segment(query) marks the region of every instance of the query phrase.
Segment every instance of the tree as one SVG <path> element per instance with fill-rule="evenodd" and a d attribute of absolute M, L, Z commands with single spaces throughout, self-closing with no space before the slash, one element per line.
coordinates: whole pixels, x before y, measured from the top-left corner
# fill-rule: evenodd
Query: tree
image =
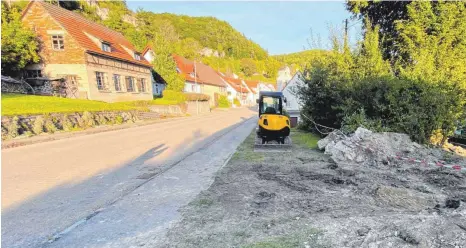
<path fill-rule="evenodd" d="M 398 60 L 397 68 L 401 75 L 414 79 L 423 80 L 434 83 L 439 82 L 453 84 L 457 83 L 466 89 L 466 3 L 462 2 L 439 2 L 434 4 L 430 2 L 413 2 L 407 8 L 407 19 L 405 20 L 396 22 L 396 28 L 400 35 L 400 44 L 399 51 L 403 54 L 402 59 Z"/>
<path fill-rule="evenodd" d="M 157 45 L 152 46 L 154 50 L 155 56 L 153 63 L 153 67 L 156 72 L 160 75 L 167 84 L 167 89 L 176 91 L 181 92 L 184 88 L 185 83 L 183 78 L 177 73 L 175 60 L 174 62 L 171 51 L 171 45 L 162 35 L 156 34 L 153 44 Z"/>
<path fill-rule="evenodd" d="M 354 17 L 363 21 L 364 27 L 365 29 L 369 28 L 368 23 L 373 30 L 377 25 L 378 27 L 379 36 L 384 38 L 379 40 L 382 50 L 384 59 L 394 60 L 399 54 L 397 52 L 398 46 L 398 39 L 399 35 L 395 22 L 401 20 L 407 20 L 407 7 L 412 1 L 372 1 L 364 0 L 362 1 L 347 1 L 347 9 L 353 13 Z"/>
<path fill-rule="evenodd" d="M 244 76 L 248 76 L 248 77 L 252 75 L 256 72 L 256 66 L 255 61 L 249 58 L 243 58 L 245 59 L 241 59 L 241 71 L 246 75 Z"/>
<path fill-rule="evenodd" d="M 40 58 L 37 53 L 39 47 L 39 43 L 34 33 L 22 25 L 19 11 L 15 8 L 10 8 L 2 1 L 2 21 L 1 25 L 2 29 L 1 36 L 1 58 L 2 64 L 1 66 L 2 74 L 12 75 L 17 73 L 29 63 L 38 63 Z"/>

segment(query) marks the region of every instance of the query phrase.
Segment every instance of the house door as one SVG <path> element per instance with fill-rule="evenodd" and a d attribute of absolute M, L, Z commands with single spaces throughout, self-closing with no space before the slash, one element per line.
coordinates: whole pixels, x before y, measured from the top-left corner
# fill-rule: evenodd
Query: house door
<path fill-rule="evenodd" d="M 292 128 L 297 126 L 298 122 L 298 117 L 290 117 L 290 125 Z"/>

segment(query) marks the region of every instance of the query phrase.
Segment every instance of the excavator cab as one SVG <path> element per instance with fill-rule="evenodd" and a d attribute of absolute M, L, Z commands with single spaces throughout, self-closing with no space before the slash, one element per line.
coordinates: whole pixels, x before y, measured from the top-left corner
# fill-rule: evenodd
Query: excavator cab
<path fill-rule="evenodd" d="M 261 144 L 265 144 L 271 141 L 275 141 L 279 144 L 285 144 L 288 139 L 289 141 L 290 127 L 290 120 L 285 114 L 283 107 L 286 102 L 282 92 L 270 92 L 262 91 L 259 93 L 258 106 L 258 110 L 259 118 L 258 122 L 257 135 L 260 140 Z"/>

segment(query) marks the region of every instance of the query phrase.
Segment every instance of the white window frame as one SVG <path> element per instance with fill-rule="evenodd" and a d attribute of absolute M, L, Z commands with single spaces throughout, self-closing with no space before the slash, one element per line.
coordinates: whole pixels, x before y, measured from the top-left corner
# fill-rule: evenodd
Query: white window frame
<path fill-rule="evenodd" d="M 58 34 L 56 35 L 51 35 L 52 43 L 52 49 L 56 51 L 64 51 L 65 48 L 64 43 L 64 35 Z M 56 45 L 55 43 L 56 41 Z"/>
<path fill-rule="evenodd" d="M 126 76 L 125 79 L 125 83 L 128 82 L 128 78 L 129 80 L 129 84 L 125 84 L 130 86 L 131 87 L 127 87 L 127 92 L 135 92 L 134 78 L 130 76 Z"/>
<path fill-rule="evenodd" d="M 111 52 L 112 50 L 111 44 L 107 42 L 102 42 L 102 50 L 106 52 Z"/>
<path fill-rule="evenodd" d="M 105 83 L 105 74 L 104 72 L 100 72 L 96 71 L 95 73 L 96 77 L 96 82 L 98 90 L 106 90 Z"/>
<path fill-rule="evenodd" d="M 141 55 L 139 53 L 135 52 L 134 55 L 135 59 L 137 60 L 141 60 Z"/>

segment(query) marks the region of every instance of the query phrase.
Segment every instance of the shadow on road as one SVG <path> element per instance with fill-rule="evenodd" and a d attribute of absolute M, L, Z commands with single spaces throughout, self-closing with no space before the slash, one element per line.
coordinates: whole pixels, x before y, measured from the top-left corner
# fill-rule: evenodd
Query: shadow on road
<path fill-rule="evenodd" d="M 185 157 L 193 153 L 198 149 L 209 144 L 217 138 L 238 126 L 248 119 L 243 117 L 241 122 L 227 127 L 207 136 L 199 129 L 192 132 L 191 136 L 186 138 L 183 144 L 175 147 L 169 147 L 162 143 L 157 144 L 156 138 L 154 138 L 154 147 L 148 150 L 133 160 L 123 163 L 114 169 L 92 177 L 78 183 L 68 183 L 59 185 L 43 193 L 24 201 L 20 204 L 6 209 L 2 209 L 2 247 L 35 247 L 42 246 L 51 240 L 56 239 L 55 235 L 80 220 L 91 218 L 101 210 L 111 206 L 119 199 L 130 193 L 153 178 L 174 166 Z M 133 232 L 125 233 L 122 239 L 132 237 L 149 230 L 134 230 Z M 153 163 L 153 159 L 167 152 L 170 157 Z M 153 215 L 162 213 L 149 213 Z M 154 229 L 159 228 L 154 224 Z"/>

